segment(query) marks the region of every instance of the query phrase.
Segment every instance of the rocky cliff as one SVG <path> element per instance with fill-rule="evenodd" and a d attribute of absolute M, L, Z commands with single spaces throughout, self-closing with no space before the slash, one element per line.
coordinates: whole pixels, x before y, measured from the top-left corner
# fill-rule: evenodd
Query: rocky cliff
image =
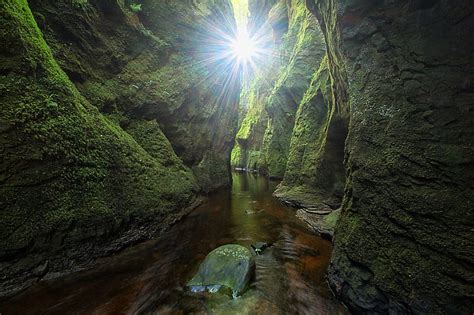
<path fill-rule="evenodd" d="M 303 97 L 310 84 L 313 73 L 318 66 L 324 54 L 325 47 L 323 37 L 316 19 L 307 9 L 303 1 L 278 1 L 267 14 L 267 23 L 271 26 L 275 44 L 274 51 L 270 53 L 269 58 L 275 58 L 274 63 L 264 70 L 262 75 L 256 77 L 249 91 L 248 105 L 249 109 L 236 138 L 237 145 L 234 149 L 232 162 L 233 166 L 255 169 L 272 177 L 283 178 L 285 172 L 296 113 Z"/>
<path fill-rule="evenodd" d="M 266 14 L 266 24 L 270 25 L 274 40 L 273 55 L 275 60 L 269 65 L 265 65 L 261 75 L 256 77 L 243 99 L 249 109 L 238 132 L 232 158 L 232 166 L 255 170 L 272 177 L 284 178 L 274 195 L 290 204 L 326 213 L 333 211 L 340 206 L 345 185 L 344 148 L 347 131 L 348 117 L 347 106 L 340 106 L 339 93 L 334 92 L 336 85 L 334 63 L 334 48 L 326 46 L 326 38 L 316 18 L 303 1 L 279 1 Z M 265 14 L 255 14 L 261 17 Z"/>
<path fill-rule="evenodd" d="M 197 7 L 190 6 L 186 1 L 169 3 L 109 1 L 40 1 L 8 0 L 0 2 L 0 96 L 0 150 L 1 154 L 0 175 L 0 261 L 2 293 L 27 286 L 43 276 L 78 268 L 96 257 L 112 253 L 131 243 L 150 237 L 178 219 L 195 200 L 198 191 L 208 191 L 229 183 L 228 163 L 234 135 L 236 108 L 240 86 L 239 80 L 232 80 L 235 84 L 225 89 L 221 88 L 227 79 L 209 72 L 213 66 L 200 61 L 210 52 L 196 49 L 204 40 L 214 43 L 215 39 L 203 36 L 203 30 L 213 26 L 208 22 L 226 19 L 229 33 L 234 29 L 231 6 L 227 1 L 204 1 Z M 181 25 L 193 25 L 193 28 L 174 29 L 178 22 L 169 22 L 171 17 L 181 19 Z"/>
<path fill-rule="evenodd" d="M 230 78 L 220 63 L 208 61 L 215 59 L 214 53 L 225 44 L 224 37 L 235 32 L 231 4 L 227 1 L 203 1 L 198 4 L 190 4 L 186 1 L 167 3 L 151 1 L 51 1 L 41 0 L 30 4 L 47 42 L 50 46 L 57 61 L 82 94 L 103 113 L 115 119 L 125 131 L 130 123 L 136 121 L 156 121 L 185 165 L 191 168 L 203 190 L 208 191 L 229 184 L 228 163 L 235 133 L 240 82 L 237 78 Z"/>
<path fill-rule="evenodd" d="M 345 172 L 343 163 L 344 155 L 344 146 L 347 133 L 347 118 L 336 111 L 335 101 L 332 95 L 332 84 L 327 57 L 326 55 L 318 70 L 314 73 L 312 81 L 301 102 L 298 109 L 292 135 L 284 178 L 275 192 L 275 196 L 291 204 L 320 212 L 329 212 L 338 208 L 341 202 L 345 183 Z"/>
<path fill-rule="evenodd" d="M 357 313 L 471 314 L 473 310 L 474 276 L 473 270 L 474 256 L 473 226 L 474 176 L 473 128 L 474 114 L 472 105 L 474 65 L 473 59 L 474 41 L 470 33 L 474 25 L 473 4 L 468 1 L 457 3 L 446 1 L 399 1 L 393 2 L 320 0 L 307 2 L 317 16 L 322 26 L 332 58 L 335 97 L 339 97 L 339 105 L 350 113 L 349 135 L 346 148 L 347 180 L 341 217 L 336 228 L 334 249 L 329 275 L 331 285 L 337 294 Z"/>
<path fill-rule="evenodd" d="M 447 1 L 398 1 L 394 2 L 364 1 L 308 0 L 305 5 L 314 14 L 324 35 L 326 57 L 300 54 L 311 78 L 302 89 L 280 88 L 288 75 L 297 75 L 287 82 L 303 82 L 297 68 L 283 67 L 269 81 L 271 87 L 261 91 L 263 85 L 255 81 L 250 108 L 237 137 L 240 160 L 233 164 L 266 172 L 270 175 L 283 176 L 283 180 L 275 193 L 281 199 L 317 212 L 331 211 L 341 206 L 341 218 L 337 221 L 333 256 L 329 272 L 330 285 L 355 313 L 472 314 L 474 290 L 473 256 L 474 146 L 474 114 L 472 108 L 474 64 L 473 60 L 474 42 L 470 32 L 474 26 L 474 5 L 467 1 L 455 4 Z M 291 23 L 295 2 L 285 2 L 290 22 L 278 48 L 280 53 L 292 38 L 297 42 L 305 32 Z M 332 214 L 320 220 L 335 225 L 335 218 Z M 299 216 L 312 224 L 311 214 L 299 212 Z M 284 64 L 288 66 L 295 55 L 289 54 Z M 292 99 L 286 96 L 299 95 Z"/>

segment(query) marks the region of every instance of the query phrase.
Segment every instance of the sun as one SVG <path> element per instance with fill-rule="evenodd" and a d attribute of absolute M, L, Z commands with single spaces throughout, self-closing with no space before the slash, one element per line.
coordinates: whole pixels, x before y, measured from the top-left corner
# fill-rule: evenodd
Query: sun
<path fill-rule="evenodd" d="M 250 85 L 253 79 L 261 73 L 267 64 L 269 64 L 274 56 L 273 49 L 273 35 L 270 28 L 266 24 L 258 25 L 254 25 L 249 22 L 248 0 L 231 0 L 234 7 L 234 17 L 230 16 L 228 19 L 206 20 L 203 24 L 204 28 L 202 33 L 203 37 L 198 39 L 196 53 L 199 64 L 205 66 L 208 73 L 206 79 L 211 77 L 222 86 L 222 91 L 218 91 L 224 95 L 227 93 L 226 89 L 230 86 L 245 86 Z"/>
<path fill-rule="evenodd" d="M 247 32 L 240 32 L 231 42 L 230 48 L 232 56 L 240 62 L 238 63 L 251 63 L 252 59 L 256 57 L 258 53 L 257 44 L 248 34 Z"/>

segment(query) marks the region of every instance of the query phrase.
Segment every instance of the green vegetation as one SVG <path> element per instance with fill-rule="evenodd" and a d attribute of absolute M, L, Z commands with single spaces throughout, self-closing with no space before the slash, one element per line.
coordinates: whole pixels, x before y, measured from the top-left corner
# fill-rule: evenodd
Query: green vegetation
<path fill-rule="evenodd" d="M 472 43 L 469 39 L 472 21 L 467 4 L 444 1 L 416 1 L 407 5 L 392 0 L 376 6 L 373 1 L 302 0 L 236 1 L 170 1 L 4 0 L 0 2 L 0 228 L 1 292 L 33 283 L 47 274 L 83 267 L 97 257 L 117 251 L 134 242 L 149 238 L 179 219 L 199 195 L 230 184 L 229 158 L 232 166 L 256 170 L 283 179 L 274 196 L 307 209 L 298 213 L 311 225 L 311 220 L 336 231 L 329 280 L 334 290 L 357 313 L 472 313 L 472 231 L 474 195 L 472 191 L 473 138 L 472 129 Z M 238 129 L 240 78 L 226 83 L 227 70 L 206 62 L 216 43 L 222 40 L 215 28 L 231 35 L 242 24 L 256 26 L 264 15 L 270 53 L 251 82 L 247 82 L 240 96 L 242 120 Z M 250 224 L 239 232 L 253 232 L 266 226 Z M 229 215 L 242 214 L 241 204 L 235 204 Z M 240 292 L 241 284 L 227 280 L 225 284 Z"/>
<path fill-rule="evenodd" d="M 346 123 L 335 111 L 332 95 L 331 83 L 327 55 L 322 60 L 319 68 L 314 74 L 311 83 L 302 100 L 298 110 L 292 136 L 287 165 L 287 169 L 283 180 L 275 193 L 277 197 L 308 206 L 327 205 L 333 208 L 338 208 L 342 199 L 345 180 L 345 173 L 343 165 L 344 149 L 344 144 L 347 132 Z"/>
<path fill-rule="evenodd" d="M 228 244 L 219 247 L 210 252 L 200 266 L 197 274 L 185 285 L 193 290 L 199 290 L 204 287 L 211 292 L 216 292 L 222 286 L 229 288 L 234 298 L 243 293 L 248 287 L 252 276 L 254 272 L 255 264 L 254 259 L 249 249 L 241 245 L 233 244 Z"/>
<path fill-rule="evenodd" d="M 0 203 L 1 207 L 0 258 L 13 261 L 3 268 L 6 276 L 1 288 L 16 288 L 40 275 L 31 270 L 47 262 L 48 271 L 54 272 L 80 266 L 101 255 L 122 249 L 126 245 L 148 238 L 176 221 L 196 199 L 199 191 L 208 191 L 230 183 L 228 164 L 236 119 L 239 82 L 228 93 L 229 99 L 224 102 L 216 94 L 218 78 L 202 84 L 202 78 L 208 75 L 210 68 L 197 61 L 200 54 L 190 55 L 189 51 L 202 44 L 202 39 L 197 36 L 208 26 L 202 21 L 226 19 L 221 13 L 230 12 L 230 1 L 200 3 L 201 13 L 183 3 L 143 1 L 137 6 L 150 22 L 144 27 L 127 2 L 102 2 L 98 5 L 89 5 L 87 1 L 73 1 L 61 3 L 46 1 L 28 3 L 24 0 L 7 0 L 0 3 L 0 20 L 2 45 L 0 49 L 0 141 L 2 156 L 0 171 Z M 87 5 L 87 16 L 70 19 L 71 12 Z M 176 29 L 170 18 L 181 21 L 180 28 Z M 31 10 L 41 25 L 42 33 L 36 24 Z M 213 10 L 217 5 L 223 10 Z"/>
<path fill-rule="evenodd" d="M 255 78 L 244 101 L 248 104 L 248 110 L 237 135 L 237 144 L 234 149 L 232 162 L 234 167 L 245 167 L 259 170 L 271 176 L 283 178 L 285 172 L 292 131 L 296 112 L 300 102 L 311 80 L 311 76 L 324 54 L 324 40 L 315 18 L 306 8 L 304 1 L 294 1 L 287 5 L 279 1 L 270 12 L 269 22 L 273 24 L 273 31 L 279 33 L 281 25 L 286 23 L 281 21 L 287 14 L 289 27 L 277 49 L 277 55 L 282 56 L 271 64 L 264 74 Z"/>
<path fill-rule="evenodd" d="M 83 7 L 87 4 L 88 4 L 88 0 L 71 0 L 74 7 L 78 8 L 82 8 Z"/>
<path fill-rule="evenodd" d="M 135 13 L 137 13 L 141 11 L 142 9 L 142 4 L 136 3 L 131 3 L 130 5 L 130 9 Z"/>
<path fill-rule="evenodd" d="M 81 95 L 58 65 L 35 22 L 26 0 L 8 0 L 1 3 L 0 25 L 2 29 L 10 31 L 1 33 L 2 42 L 9 44 L 0 49 L 0 73 L 9 75 L 0 75 L 0 91 L 2 98 L 0 117 L 1 126 L 0 139 L 2 150 L 2 170 L 0 180 L 0 203 L 2 207 L 0 241 L 1 255 L 12 255 L 18 251 L 37 252 L 36 256 L 25 262 L 25 268 L 32 268 L 48 255 L 49 260 L 66 251 L 72 252 L 82 242 L 93 242 L 92 238 L 118 233 L 123 223 L 133 220 L 134 224 L 147 224 L 158 221 L 165 226 L 181 215 L 182 209 L 192 202 L 198 189 L 192 172 L 184 166 L 155 122 L 131 121 L 126 132 L 117 124 L 105 117 Z M 49 243 L 47 235 L 63 237 L 63 244 Z M 74 259 L 89 259 L 90 252 Z M 13 269 L 8 277 L 16 276 Z M 101 246 L 107 246 L 104 238 Z"/>
<path fill-rule="evenodd" d="M 145 120 L 155 120 L 178 156 L 194 173 L 201 188 L 206 191 L 230 184 L 229 175 L 221 176 L 224 171 L 228 173 L 228 162 L 237 123 L 237 101 L 240 82 L 234 82 L 234 86 L 230 86 L 225 100 L 220 99 L 222 87 L 218 83 L 224 80 L 217 77 L 224 74 L 213 70 L 213 66 L 203 63 L 200 49 L 208 46 L 202 42 L 211 40 L 203 34 L 208 34 L 209 20 L 218 23 L 223 19 L 229 24 L 233 19 L 224 13 L 232 13 L 229 1 L 201 1 L 198 8 L 190 7 L 183 1 L 168 2 L 146 1 L 127 1 L 123 4 L 114 2 L 103 4 L 109 11 L 107 18 L 101 18 L 101 7 L 91 6 L 90 20 L 70 21 L 67 10 L 58 10 L 52 1 L 31 4 L 35 14 L 43 14 L 49 21 L 61 20 L 61 25 L 51 24 L 44 36 L 61 68 L 72 78 L 80 93 L 102 113 L 119 124 L 127 132 L 130 121 Z M 87 44 L 80 41 L 63 42 L 64 28 L 72 32 L 68 36 L 83 39 Z M 140 18 L 129 12 L 130 4 L 141 4 Z M 145 28 L 140 19 L 148 21 Z M 213 167 L 207 159 L 217 164 Z M 121 21 L 117 28 L 117 21 Z"/>
<path fill-rule="evenodd" d="M 334 231 L 336 227 L 340 214 L 341 210 L 339 209 L 334 211 L 333 211 L 324 217 L 324 221 L 327 228 Z"/>
<path fill-rule="evenodd" d="M 472 116 L 464 110 L 470 106 L 469 97 L 472 93 L 456 88 L 461 69 L 444 65 L 460 64 L 472 66 L 472 42 L 466 41 L 472 21 L 454 26 L 449 21 L 464 17 L 464 7 L 451 2 L 432 2 L 429 6 L 407 7 L 399 2 L 378 6 L 362 1 L 313 0 L 309 4 L 325 27 L 323 31 L 327 40 L 329 65 L 335 103 L 334 112 L 344 119 L 350 115 L 349 136 L 346 142 L 346 167 L 347 179 L 341 215 L 336 228 L 333 256 L 328 275 L 332 289 L 358 313 L 472 314 L 472 284 L 473 274 L 469 267 L 473 252 L 472 231 L 474 195 L 468 187 L 473 177 L 468 165 L 473 165 Z M 433 60 L 443 61 L 434 65 Z"/>
<path fill-rule="evenodd" d="M 239 29 L 246 29 L 248 24 L 249 10 L 249 5 L 248 0 L 231 0 L 231 1 L 233 8 L 235 18 Z"/>

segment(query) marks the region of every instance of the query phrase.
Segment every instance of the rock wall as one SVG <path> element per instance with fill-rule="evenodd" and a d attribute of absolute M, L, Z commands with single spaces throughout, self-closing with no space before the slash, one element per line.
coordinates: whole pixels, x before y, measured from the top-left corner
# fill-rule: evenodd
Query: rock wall
<path fill-rule="evenodd" d="M 239 88 L 239 80 L 223 94 L 218 93 L 223 78 L 207 75 L 208 82 L 198 85 L 213 66 L 197 62 L 208 52 L 193 49 L 197 43 L 173 31 L 173 23 L 162 21 L 161 33 L 148 29 L 153 21 L 147 20 L 145 9 L 158 10 L 145 2 L 139 7 L 120 1 L 46 1 L 6 0 L 0 3 L 0 153 L 0 268 L 1 272 L 0 295 L 9 294 L 42 278 L 73 270 L 91 262 L 94 258 L 114 252 L 129 244 L 151 237 L 180 218 L 186 209 L 193 204 L 199 191 L 206 191 L 229 183 L 228 169 Z M 227 2 L 203 2 L 194 15 L 184 9 L 184 1 L 163 4 L 162 13 L 179 11 L 181 19 L 199 26 L 183 31 L 195 40 L 203 40 L 202 31 L 207 25 L 207 16 L 222 20 L 231 7 Z"/>
<path fill-rule="evenodd" d="M 248 28 L 249 32 L 253 38 L 258 38 L 259 49 L 263 49 L 264 53 L 262 57 L 258 59 L 258 68 L 249 75 L 254 76 L 246 78 L 249 82 L 243 86 L 240 101 L 242 112 L 241 116 L 242 120 L 239 127 L 231 157 L 231 166 L 235 168 L 243 168 L 251 170 L 257 170 L 265 175 L 268 171 L 265 156 L 262 151 L 263 140 L 268 123 L 268 115 L 265 109 L 265 105 L 274 85 L 280 64 L 273 56 L 277 52 L 279 48 L 274 36 L 277 35 L 273 26 L 269 21 L 270 12 L 275 11 L 274 8 L 277 1 L 249 1 L 249 14 Z M 285 4 L 277 16 L 272 12 L 274 25 L 278 25 L 286 32 L 288 24 L 288 16 Z M 282 7 L 282 2 L 278 4 Z"/>
<path fill-rule="evenodd" d="M 269 176 L 283 178 L 285 173 L 292 132 L 298 107 L 311 81 L 312 74 L 319 64 L 324 54 L 323 37 L 316 19 L 306 8 L 303 1 L 294 1 L 287 3 L 289 20 L 288 32 L 285 34 L 280 52 L 282 65 L 265 107 L 269 117 L 268 124 L 263 141 L 263 149 Z"/>
<path fill-rule="evenodd" d="M 272 65 L 270 70 L 261 77 L 257 77 L 249 92 L 251 96 L 248 100 L 249 111 L 244 119 L 236 138 L 237 144 L 233 153 L 232 166 L 255 169 L 272 177 L 283 178 L 285 171 L 292 132 L 298 107 L 311 81 L 312 76 L 324 55 L 324 44 L 323 37 L 316 19 L 307 9 L 303 1 L 294 0 L 289 2 L 281 1 L 275 4 L 268 14 L 268 22 L 272 27 L 276 45 L 275 52 L 269 56 L 279 55 L 279 60 Z M 289 18 L 285 23 L 285 16 Z"/>
<path fill-rule="evenodd" d="M 263 174 L 267 173 L 265 158 L 262 152 L 263 139 L 268 122 L 268 115 L 265 109 L 265 101 L 268 96 L 270 87 L 263 78 L 259 79 L 255 79 L 250 87 L 243 94 L 241 98 L 242 107 L 247 108 L 242 122 L 236 137 L 235 145 L 232 151 L 231 164 L 234 168 L 244 168 L 250 170 L 257 170 Z"/>
<path fill-rule="evenodd" d="M 226 73 L 220 62 L 209 62 L 224 43 L 223 37 L 236 32 L 230 1 L 214 1 L 208 0 L 193 4 L 183 1 L 168 2 L 146 1 L 100 1 L 96 0 L 82 1 L 61 1 L 43 0 L 31 2 L 31 7 L 58 62 L 83 95 L 102 112 L 117 121 L 123 129 L 127 130 L 129 125 L 135 121 L 151 121 L 155 120 L 185 165 L 192 169 L 203 191 L 207 192 L 230 184 L 229 161 L 237 125 L 237 110 L 240 87 L 239 78 Z"/>
<path fill-rule="evenodd" d="M 293 130 L 285 174 L 283 180 L 277 188 L 274 195 L 285 202 L 314 211 L 329 212 L 336 209 L 340 206 L 344 189 L 345 179 L 345 172 L 343 163 L 345 142 L 347 135 L 347 118 L 336 111 L 335 101 L 332 95 L 332 82 L 329 70 L 327 54 L 320 65 L 319 69 L 314 73 L 312 81 L 301 102 L 297 111 L 295 124 Z"/>
<path fill-rule="evenodd" d="M 250 16 L 249 14 L 248 29 L 250 30 L 250 34 L 261 33 L 262 28 L 264 28 L 266 23 L 267 23 L 268 15 L 273 6 L 279 1 L 277 0 L 249 0 L 248 3 L 249 10 Z"/>
<path fill-rule="evenodd" d="M 264 74 L 256 78 L 243 99 L 249 108 L 237 135 L 232 161 L 233 166 L 259 171 L 272 177 L 284 178 L 274 195 L 279 198 L 298 207 L 315 208 L 328 212 L 338 208 L 341 203 L 345 181 L 345 171 L 343 163 L 345 141 L 347 134 L 348 115 L 339 104 L 339 94 L 336 90 L 334 48 L 326 46 L 326 39 L 317 20 L 303 1 L 280 1 L 275 4 L 267 15 L 267 22 L 272 28 L 275 46 L 273 55 L 279 55 L 279 59 L 264 70 Z"/>
<path fill-rule="evenodd" d="M 432 1 L 361 1 L 310 0 L 308 5 L 318 16 L 327 40 L 328 51 L 332 51 L 335 83 L 334 91 L 342 111 L 350 111 L 349 135 L 346 148 L 347 180 L 341 216 L 336 227 L 334 250 L 328 279 L 335 292 L 357 313 L 471 314 L 473 310 L 474 282 L 473 264 L 474 260 L 473 216 L 474 188 L 474 115 L 472 103 L 474 90 L 472 83 L 474 72 L 474 42 L 471 32 L 474 26 L 474 6 L 472 2 Z"/>
<path fill-rule="evenodd" d="M 355 313 L 439 313 L 472 314 L 474 286 L 473 259 L 473 223 L 474 173 L 472 89 L 474 42 L 468 31 L 473 29 L 473 4 L 466 1 L 454 4 L 447 1 L 401 1 L 393 2 L 365 1 L 307 0 L 306 5 L 317 18 L 323 33 L 327 54 L 322 63 L 306 64 L 313 70 L 311 83 L 294 108 L 290 99 L 280 98 L 282 104 L 273 100 L 282 72 L 273 78 L 272 89 L 251 108 L 240 130 L 240 142 L 252 144 L 251 150 L 238 146 L 245 153 L 243 167 L 265 170 L 271 175 L 284 173 L 284 178 L 274 195 L 302 207 L 331 211 L 339 206 L 343 197 L 341 217 L 336 226 L 335 245 L 329 277 L 332 288 Z M 295 113 L 294 123 L 280 120 L 281 113 Z M 323 226 L 336 219 L 332 214 L 319 220 Z M 281 144 L 272 156 L 270 147 L 284 143 L 288 138 L 289 151 Z M 282 38 L 282 45 L 288 40 L 293 26 L 289 22 L 289 30 Z M 308 213 L 298 214 L 311 225 L 312 219 Z M 260 142 L 263 126 L 265 130 L 264 139 Z"/>

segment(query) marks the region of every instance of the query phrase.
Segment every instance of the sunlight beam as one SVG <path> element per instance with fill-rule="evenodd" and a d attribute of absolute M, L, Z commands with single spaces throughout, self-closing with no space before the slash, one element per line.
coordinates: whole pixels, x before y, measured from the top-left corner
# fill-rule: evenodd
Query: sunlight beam
<path fill-rule="evenodd" d="M 233 57 L 236 58 L 239 63 L 247 63 L 252 62 L 252 58 L 256 57 L 257 53 L 257 45 L 255 41 L 250 38 L 247 32 L 243 31 L 238 34 L 236 38 L 232 40 L 230 46 L 231 52 Z"/>

